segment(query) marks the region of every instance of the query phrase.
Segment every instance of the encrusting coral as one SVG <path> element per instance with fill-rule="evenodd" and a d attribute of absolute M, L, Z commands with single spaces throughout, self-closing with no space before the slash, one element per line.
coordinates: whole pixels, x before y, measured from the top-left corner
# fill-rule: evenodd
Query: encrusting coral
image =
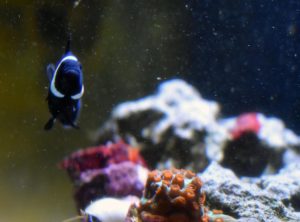
<path fill-rule="evenodd" d="M 101 145 L 87 148 L 79 150 L 73 153 L 69 156 L 64 159 L 59 165 L 62 169 L 66 169 L 71 179 L 74 183 L 81 183 L 80 175 L 84 172 L 90 170 L 105 168 L 111 164 L 115 164 L 120 163 L 125 161 L 129 161 L 139 165 L 146 166 L 144 159 L 139 155 L 139 151 L 137 148 L 133 147 L 121 140 L 115 143 L 110 142 L 105 145 Z"/>
<path fill-rule="evenodd" d="M 209 210 L 204 206 L 205 200 L 205 194 L 201 191 L 202 181 L 193 172 L 186 170 L 173 169 L 171 170 L 166 170 L 160 171 L 156 170 L 149 173 L 144 192 L 139 204 L 131 206 L 127 217 L 125 221 L 128 222 L 205 222 L 213 221 L 218 222 L 224 222 L 222 217 L 225 216 L 218 211 L 216 213 L 207 211 Z M 209 218 L 208 213 L 209 213 L 213 216 Z"/>
<path fill-rule="evenodd" d="M 243 135 L 244 134 L 248 133 L 252 133 L 257 134 L 261 128 L 262 126 L 262 125 L 259 120 L 259 114 L 257 113 L 246 113 L 241 115 L 236 118 L 235 123 L 232 129 L 229 130 L 230 133 L 233 139 L 237 139 Z"/>
<path fill-rule="evenodd" d="M 77 203 L 78 210 L 85 209 L 91 202 L 103 197 L 106 196 L 121 198 L 125 197 L 129 195 L 133 195 L 138 197 L 142 196 L 142 192 L 144 188 L 144 184 L 146 180 L 148 171 L 145 167 L 145 163 L 143 159 L 139 154 L 137 148 L 134 148 L 122 141 L 118 141 L 117 143 L 110 143 L 77 151 L 72 154 L 63 161 L 60 165 L 63 169 L 66 169 L 75 187 L 74 197 Z"/>

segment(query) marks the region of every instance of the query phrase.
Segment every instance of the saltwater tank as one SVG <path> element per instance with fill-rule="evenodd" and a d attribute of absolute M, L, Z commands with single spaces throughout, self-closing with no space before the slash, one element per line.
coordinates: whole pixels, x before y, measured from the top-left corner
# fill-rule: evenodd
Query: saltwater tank
<path fill-rule="evenodd" d="M 241 1 L 184 0 L 152 1 L 103 1 L 72 0 L 64 1 L 13 1 L 3 0 L 0 4 L 0 121 L 0 174 L 2 178 L 0 185 L 0 221 L 26 221 L 60 222 L 72 218 L 79 221 L 86 220 L 85 216 L 91 215 L 103 222 L 124 221 L 167 221 L 214 222 L 253 221 L 300 221 L 300 71 L 300 3 L 296 1 L 245 0 Z M 46 69 L 48 64 L 57 63 L 65 51 L 66 42 L 71 35 L 71 50 L 82 64 L 84 87 L 80 113 L 77 123 L 79 127 L 66 128 L 57 120 L 51 130 L 45 131 L 44 127 L 50 116 L 47 100 L 50 85 Z"/>

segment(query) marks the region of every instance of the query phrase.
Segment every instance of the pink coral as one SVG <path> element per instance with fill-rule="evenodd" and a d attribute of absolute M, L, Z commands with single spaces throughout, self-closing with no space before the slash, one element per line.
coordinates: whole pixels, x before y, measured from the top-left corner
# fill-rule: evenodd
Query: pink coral
<path fill-rule="evenodd" d="M 237 117 L 234 128 L 231 130 L 231 134 L 234 140 L 246 133 L 252 133 L 257 134 L 259 131 L 261 127 L 261 124 L 258 117 L 258 113 L 245 113 Z"/>
<path fill-rule="evenodd" d="M 145 163 L 144 159 L 140 156 L 137 148 L 134 148 L 122 141 L 115 143 L 109 143 L 106 145 L 101 145 L 96 147 L 92 147 L 75 152 L 68 157 L 64 159 L 60 165 L 64 169 L 66 169 L 75 187 L 75 192 L 74 196 L 77 204 L 77 209 L 83 209 L 92 201 L 104 196 L 123 197 L 130 195 L 141 196 L 144 187 L 143 174 L 147 173 L 147 169 L 143 167 Z"/>
<path fill-rule="evenodd" d="M 125 197 L 129 195 L 133 195 L 138 197 L 142 196 L 145 181 L 143 179 L 143 175 L 139 175 L 142 173 L 148 174 L 145 168 L 141 169 L 142 167 L 131 162 L 127 161 L 122 163 L 114 164 L 110 164 L 107 168 L 83 172 L 81 178 L 82 184 L 76 188 L 75 193 L 75 199 L 77 203 L 78 208 L 81 209 L 85 208 L 90 202 L 104 196 L 115 197 Z M 144 169 L 144 173 L 140 171 Z"/>
<path fill-rule="evenodd" d="M 84 149 L 79 150 L 73 153 L 62 161 L 59 166 L 67 171 L 73 182 L 80 183 L 80 179 L 81 173 L 86 171 L 105 168 L 111 164 L 122 163 L 120 162 L 128 161 L 145 166 L 146 166 L 144 159 L 140 155 L 138 149 L 131 146 L 125 143 L 125 142 L 121 140 L 116 143 L 109 143 L 106 145 L 101 145 Z"/>

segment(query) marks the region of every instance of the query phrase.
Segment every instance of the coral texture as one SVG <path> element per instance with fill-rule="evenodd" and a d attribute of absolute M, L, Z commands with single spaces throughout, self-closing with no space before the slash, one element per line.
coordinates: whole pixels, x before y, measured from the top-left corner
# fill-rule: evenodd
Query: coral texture
<path fill-rule="evenodd" d="M 60 163 L 60 167 L 67 171 L 71 179 L 74 183 L 81 183 L 81 174 L 86 171 L 104 168 L 114 163 L 117 164 L 126 161 L 130 161 L 136 164 L 141 164 L 139 165 L 145 166 L 145 162 L 143 158 L 139 154 L 139 150 L 127 144 L 121 140 L 116 143 L 108 143 L 105 145 L 101 145 L 93 147 L 90 147 L 76 151 L 66 158 Z"/>
<path fill-rule="evenodd" d="M 83 209 L 93 201 L 100 198 L 104 196 L 115 197 L 119 198 L 128 196 L 129 195 L 133 195 L 138 197 L 142 196 L 142 194 L 148 170 L 139 165 L 136 165 L 131 162 L 126 161 L 121 163 L 115 164 L 111 164 L 107 167 L 103 169 L 95 170 L 91 171 L 83 172 L 81 176 L 81 180 L 82 182 L 80 186 L 75 187 L 75 192 L 74 196 L 77 203 L 78 209 Z"/>
<path fill-rule="evenodd" d="M 77 203 L 77 208 L 80 210 L 88 206 L 91 202 L 104 196 L 117 197 L 125 197 L 129 195 L 141 196 L 147 176 L 148 170 L 144 167 L 145 163 L 142 157 L 138 154 L 138 150 L 121 141 L 114 143 L 109 143 L 105 146 L 101 145 L 97 147 L 93 147 L 77 151 L 65 159 L 61 164 L 62 168 L 66 169 L 75 187 L 74 197 Z"/>
<path fill-rule="evenodd" d="M 224 214 L 219 210 L 210 211 L 204 206 L 205 202 L 205 194 L 201 191 L 203 184 L 199 177 L 191 171 L 187 170 L 171 169 L 173 170 L 166 170 L 160 171 L 156 170 L 149 173 L 144 192 L 139 204 L 132 205 L 127 215 L 126 222 L 206 222 L 234 222 L 237 221 L 233 218 Z"/>
<path fill-rule="evenodd" d="M 257 134 L 259 131 L 261 127 L 261 124 L 258 117 L 258 113 L 246 113 L 237 117 L 235 123 L 234 127 L 230 130 L 231 136 L 232 134 L 233 139 L 236 139 L 240 137 L 244 134 L 248 133 L 252 133 Z"/>
<path fill-rule="evenodd" d="M 144 194 L 137 209 L 136 221 L 147 222 L 151 222 L 162 221 L 166 222 L 177 221 L 193 221 L 198 222 L 203 221 L 207 221 L 207 217 L 205 216 L 204 207 L 205 196 L 201 191 L 202 182 L 195 174 L 190 171 L 172 169 L 174 170 L 168 170 L 160 171 L 156 170 L 149 173 L 145 188 Z"/>

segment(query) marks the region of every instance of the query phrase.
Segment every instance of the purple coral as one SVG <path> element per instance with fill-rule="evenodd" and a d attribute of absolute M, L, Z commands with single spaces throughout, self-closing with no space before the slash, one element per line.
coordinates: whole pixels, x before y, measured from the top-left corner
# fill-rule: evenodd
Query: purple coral
<path fill-rule="evenodd" d="M 84 209 L 92 201 L 104 196 L 117 197 L 124 197 L 130 195 L 138 196 L 138 197 L 142 196 L 142 191 L 143 193 L 145 179 L 147 175 L 148 171 L 140 165 L 136 165 L 133 163 L 128 161 L 122 163 L 116 164 L 112 164 L 105 168 L 85 172 L 81 174 L 81 178 L 82 184 L 76 189 L 75 194 L 75 198 L 79 209 Z"/>
<path fill-rule="evenodd" d="M 105 188 L 107 195 L 112 196 L 125 196 L 130 195 L 141 196 L 144 188 L 144 181 L 141 180 L 141 176 L 140 174 L 143 169 L 138 165 L 134 165 L 133 163 L 129 162 L 126 162 L 118 164 L 113 164 L 104 170 L 104 174 L 109 178 L 109 183 L 106 183 Z"/>
<path fill-rule="evenodd" d="M 79 210 L 87 207 L 91 202 L 104 196 L 117 197 L 125 197 L 128 195 L 134 195 L 140 197 L 142 194 L 148 171 L 145 167 L 145 163 L 143 159 L 139 154 L 138 149 L 130 146 L 122 141 L 115 143 L 110 143 L 77 151 L 72 154 L 61 163 L 62 168 L 66 169 L 75 187 L 75 192 L 74 196 Z"/>

